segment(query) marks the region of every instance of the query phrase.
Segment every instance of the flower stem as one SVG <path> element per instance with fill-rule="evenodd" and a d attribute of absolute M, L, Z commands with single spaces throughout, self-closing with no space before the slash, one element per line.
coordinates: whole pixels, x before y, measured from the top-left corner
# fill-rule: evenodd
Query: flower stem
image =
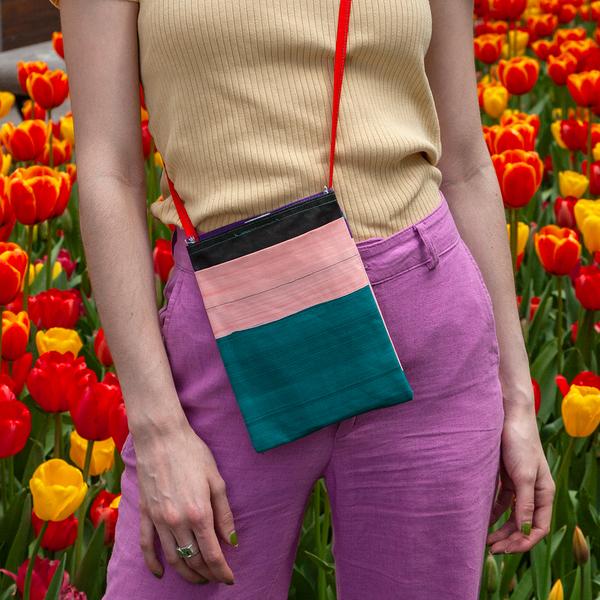
<path fill-rule="evenodd" d="M 32 554 L 30 558 L 26 573 L 24 587 L 23 600 L 30 600 L 31 582 L 32 573 L 35 560 L 40 547 L 41 541 L 44 535 L 48 525 L 48 521 L 44 521 L 37 537 L 36 538 Z"/>
<path fill-rule="evenodd" d="M 582 317 L 578 324 L 577 333 L 577 341 L 586 367 L 591 368 L 591 355 L 592 341 L 594 333 L 594 317 L 595 311 L 584 309 Z"/>
<path fill-rule="evenodd" d="M 46 266 L 45 289 L 47 290 L 51 287 L 52 275 L 51 253 L 52 247 L 52 225 L 53 223 L 52 219 L 48 219 L 47 223 L 47 227 L 46 254 Z"/>
<path fill-rule="evenodd" d="M 77 510 L 76 515 L 78 521 L 77 528 L 77 535 L 71 558 L 71 567 L 70 571 L 73 576 L 75 575 L 75 571 L 79 563 L 81 551 L 81 547 L 83 543 L 83 537 L 85 521 L 85 497 L 84 500 Z M 94 440 L 88 440 L 86 450 L 83 472 L 83 480 L 87 483 L 92 455 L 93 452 Z"/>
<path fill-rule="evenodd" d="M 563 338 L 563 300 L 562 296 L 563 288 L 563 280 L 562 276 L 555 276 L 557 295 L 557 310 L 556 327 L 557 349 L 557 363 L 558 373 L 562 373 L 563 367 L 563 354 L 562 350 Z"/>
<path fill-rule="evenodd" d="M 27 311 L 29 290 L 30 268 L 32 264 L 31 255 L 32 255 L 33 239 L 33 225 L 26 225 L 27 231 L 27 247 L 26 249 L 28 261 L 27 264 L 24 278 L 22 310 Z"/>
<path fill-rule="evenodd" d="M 518 227 L 517 208 L 509 208 L 510 238 L 510 247 L 512 262 L 513 270 L 513 274 L 517 275 L 516 274 L 517 270 L 517 253 L 518 231 Z"/>
<path fill-rule="evenodd" d="M 54 446 L 54 458 L 60 458 L 62 454 L 62 415 L 59 411 L 54 414 L 54 431 L 55 435 Z"/>

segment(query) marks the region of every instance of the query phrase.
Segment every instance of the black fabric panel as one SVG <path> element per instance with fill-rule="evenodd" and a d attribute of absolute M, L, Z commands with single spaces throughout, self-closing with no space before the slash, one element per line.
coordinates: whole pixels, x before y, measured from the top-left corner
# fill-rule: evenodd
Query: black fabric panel
<path fill-rule="evenodd" d="M 330 192 L 325 196 L 293 206 L 280 212 L 270 213 L 263 217 L 243 224 L 218 236 L 197 242 L 187 247 L 193 267 L 195 271 L 214 266 L 259 250 L 272 246 L 326 224 L 344 216 L 334 193 Z"/>

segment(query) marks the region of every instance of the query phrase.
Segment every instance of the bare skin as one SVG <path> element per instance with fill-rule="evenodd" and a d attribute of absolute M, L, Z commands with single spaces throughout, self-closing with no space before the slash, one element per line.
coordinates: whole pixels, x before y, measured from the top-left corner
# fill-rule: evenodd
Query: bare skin
<path fill-rule="evenodd" d="M 491 553 L 527 552 L 549 532 L 555 486 L 539 437 L 527 354 L 519 321 L 505 218 L 500 188 L 484 138 L 477 97 L 472 28 L 473 1 L 430 0 L 432 19 L 432 37 L 425 61 L 426 70 L 436 105 L 441 131 L 442 155 L 438 164 L 443 176 L 441 187 L 459 231 L 477 262 L 492 298 L 500 353 L 500 372 L 505 416 L 501 448 L 502 460 L 499 492 L 491 515 L 490 525 L 496 522 L 514 499 L 515 507 L 508 521 L 487 537 Z M 521 528 L 524 523 L 532 524 L 530 534 L 522 533 Z"/>
<path fill-rule="evenodd" d="M 192 429 L 179 402 L 159 328 L 150 244 L 146 228 L 146 193 L 140 125 L 137 31 L 138 4 L 121 0 L 85 1 L 61 0 L 61 19 L 75 128 L 80 206 L 80 224 L 94 296 L 123 390 L 136 457 L 141 507 L 141 545 L 148 568 L 160 577 L 164 570 L 154 550 L 154 536 L 158 534 L 167 561 L 189 582 L 207 580 L 233 583 L 233 574 L 224 557 L 218 538 L 228 543 L 235 522 L 227 499 L 225 483 L 219 473 L 211 451 Z M 191 559 L 181 559 L 176 552 L 176 545 L 186 545 L 195 540 L 202 552 Z"/>
<path fill-rule="evenodd" d="M 122 387 L 136 455 L 140 497 L 142 551 L 149 570 L 161 577 L 164 568 L 153 549 L 157 534 L 167 560 L 185 580 L 233 583 L 233 574 L 222 553 L 219 540 L 228 543 L 235 526 L 224 483 L 209 447 L 193 431 L 178 400 L 158 323 L 150 245 L 146 229 L 146 188 L 140 132 L 137 31 L 138 4 L 121 0 L 87 1 L 61 0 L 61 19 L 75 128 L 80 204 L 80 224 L 94 296 Z M 497 181 L 483 140 L 476 100 L 472 48 L 472 3 L 432 1 L 433 35 L 426 65 L 440 117 L 444 153 L 439 166 L 444 176 L 443 190 L 462 235 L 479 264 L 493 300 L 501 354 L 501 370 L 506 417 L 503 438 L 504 471 L 501 491 L 494 513 L 496 520 L 516 492 L 516 516 L 491 537 L 493 551 L 525 552 L 548 532 L 554 485 L 539 441 L 526 355 L 517 315 L 504 216 Z M 179 558 L 174 548 L 196 540 L 202 553 L 191 559 Z M 529 537 L 519 532 L 522 521 L 534 521 Z"/>

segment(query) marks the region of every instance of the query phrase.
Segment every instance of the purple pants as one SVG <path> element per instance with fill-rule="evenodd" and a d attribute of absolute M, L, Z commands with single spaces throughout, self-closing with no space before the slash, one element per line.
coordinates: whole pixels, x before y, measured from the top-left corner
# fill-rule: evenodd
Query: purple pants
<path fill-rule="evenodd" d="M 303 516 L 314 483 L 324 476 L 331 503 L 338 600 L 390 599 L 433 600 L 473 600 L 477 598 L 488 526 L 500 463 L 500 442 L 504 415 L 498 371 L 499 355 L 491 300 L 477 265 L 458 232 L 446 200 L 440 190 L 441 202 L 431 215 L 386 238 L 374 238 L 357 243 L 377 299 L 414 394 L 412 401 L 358 415 L 261 454 L 253 449 L 214 340 L 184 244 L 183 230 L 177 230 L 174 242 L 175 267 L 165 289 L 166 303 L 160 310 L 160 322 L 179 398 L 193 428 L 211 448 L 226 484 L 240 544 L 235 549 L 222 542 L 223 552 L 235 575 L 234 586 L 211 582 L 203 586 L 186 582 L 162 559 L 166 570 L 161 580 L 152 575 L 144 563 L 138 537 L 138 497 L 134 450 L 129 437 L 122 452 L 125 466 L 114 550 L 108 567 L 108 586 L 105 600 L 167 600 L 196 599 L 279 600 L 287 598 Z"/>

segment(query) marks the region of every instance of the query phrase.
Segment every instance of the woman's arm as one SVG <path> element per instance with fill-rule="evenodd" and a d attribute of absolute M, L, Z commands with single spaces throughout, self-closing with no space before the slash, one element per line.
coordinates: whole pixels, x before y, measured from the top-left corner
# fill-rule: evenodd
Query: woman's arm
<path fill-rule="evenodd" d="M 554 489 L 554 484 L 541 445 L 536 421 L 528 358 L 519 320 L 502 197 L 492 161 L 484 140 L 476 89 L 476 78 L 473 45 L 473 2 L 468 0 L 430 0 L 433 24 L 432 39 L 425 59 L 427 74 L 434 97 L 441 128 L 442 154 L 438 165 L 443 175 L 441 187 L 461 235 L 477 261 L 492 299 L 500 353 L 500 375 L 503 391 L 505 419 L 502 441 L 502 475 L 501 488 L 490 522 L 495 522 L 508 506 L 514 493 L 516 497 L 516 510 L 507 523 L 488 537 L 492 552 L 525 552 L 546 535 L 549 529 Z M 530 536 L 523 534 L 520 530 L 525 522 L 533 525 Z"/>
<path fill-rule="evenodd" d="M 233 529 L 233 521 L 225 493 L 225 487 L 209 450 L 191 428 L 178 399 L 160 331 L 156 305 L 151 247 L 146 228 L 146 189 L 141 137 L 137 34 L 138 4 L 123 0 L 61 0 L 61 20 L 75 129 L 79 192 L 81 232 L 94 296 L 122 387 L 136 456 L 141 505 L 140 543 L 148 566 L 158 576 L 162 576 L 162 567 L 155 554 L 153 541 L 156 528 L 168 561 L 182 576 L 191 581 L 201 581 L 200 574 L 209 579 L 232 582 L 233 576 L 224 558 L 215 531 L 227 542 Z M 176 544 L 186 545 L 196 539 L 203 553 L 192 559 L 182 560 L 175 552 Z"/>

